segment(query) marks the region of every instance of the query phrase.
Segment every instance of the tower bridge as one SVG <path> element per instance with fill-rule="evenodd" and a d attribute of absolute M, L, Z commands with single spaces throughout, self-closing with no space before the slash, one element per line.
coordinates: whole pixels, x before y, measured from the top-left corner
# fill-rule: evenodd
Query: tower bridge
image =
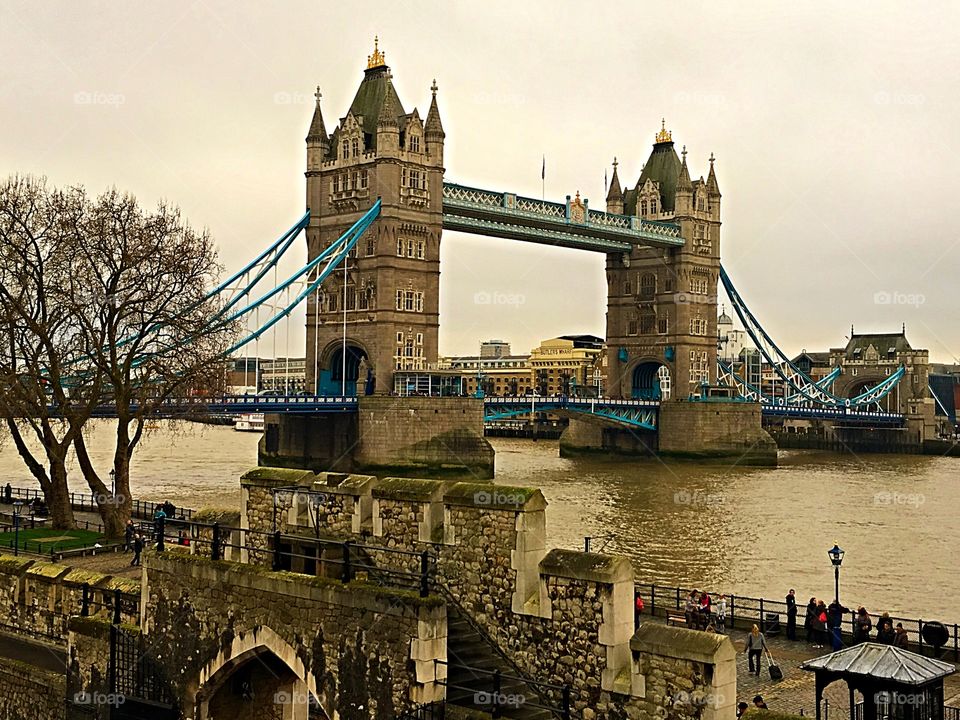
<path fill-rule="evenodd" d="M 607 291 L 605 396 L 590 404 L 571 398 L 540 401 L 540 407 L 570 417 L 564 451 L 650 452 L 733 457 L 740 462 L 775 462 L 776 443 L 761 428 L 761 420 L 781 431 L 792 423 L 852 425 L 919 444 L 932 427 L 933 405 L 926 391 L 925 350 L 894 353 L 877 362 L 875 342 L 837 354 L 829 378 L 813 379 L 808 368 L 785 355 L 756 319 L 721 265 L 721 193 L 713 154 L 706 161 L 707 177 L 692 175 L 685 145 L 679 151 L 663 120 L 638 178 L 622 185 L 616 159 L 603 209 L 595 209 L 578 192 L 561 202 L 533 199 L 513 192 L 470 187 L 445 180 L 444 131 L 434 80 L 425 117 L 403 105 L 383 53 L 375 47 L 350 106 L 329 132 L 319 90 L 306 138 L 306 212 L 284 235 L 211 293 L 223 297 L 222 309 L 211 323 L 245 319 L 250 329 L 229 351 L 249 346 L 301 304 L 306 306 L 306 386 L 314 395 L 271 399 L 223 398 L 204 401 L 208 408 L 269 411 L 260 459 L 271 464 L 356 470 L 466 466 L 492 475 L 493 451 L 483 438 L 483 420 L 525 411 L 526 398 L 480 401 L 466 398 L 390 398 L 398 374 L 429 373 L 438 361 L 440 245 L 444 229 L 595 252 L 604 257 Z M 784 390 L 782 398 L 750 384 L 718 360 L 717 293 L 720 282 L 751 339 Z M 291 276 L 258 296 L 254 289 L 267 280 L 301 231 L 306 235 L 307 262 Z M 190 409 L 190 402 L 174 401 L 169 408 L 171 416 Z"/>

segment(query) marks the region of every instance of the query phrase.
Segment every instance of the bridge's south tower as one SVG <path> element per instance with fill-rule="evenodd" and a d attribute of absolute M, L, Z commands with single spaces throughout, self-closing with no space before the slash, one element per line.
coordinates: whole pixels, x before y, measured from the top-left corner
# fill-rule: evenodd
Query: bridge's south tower
<path fill-rule="evenodd" d="M 628 255 L 612 254 L 607 256 L 608 307 L 607 318 L 608 368 L 607 395 L 626 398 L 676 399 L 699 393 L 700 385 L 716 383 L 716 310 L 720 260 L 720 194 L 711 154 L 708 178 L 691 181 L 684 149 L 678 157 L 670 132 L 662 127 L 637 183 L 631 188 L 621 189 L 616 163 L 607 199 L 607 211 L 680 225 L 684 246 L 670 249 L 637 247 Z"/>
<path fill-rule="evenodd" d="M 383 201 L 380 217 L 357 243 L 345 270 L 338 268 L 308 304 L 306 326 L 307 388 L 322 394 L 339 394 L 345 385 L 348 394 L 369 392 L 386 393 L 393 389 L 392 375 L 396 369 L 417 369 L 437 361 L 439 312 L 439 253 L 442 225 L 443 130 L 436 100 L 437 84 L 425 121 L 415 109 L 407 114 L 392 83 L 392 74 L 376 44 L 356 95 L 338 126 L 328 135 L 321 112 L 319 87 L 316 107 L 307 138 L 306 201 L 312 215 L 307 230 L 308 257 L 312 260 L 363 215 L 379 197 Z"/>

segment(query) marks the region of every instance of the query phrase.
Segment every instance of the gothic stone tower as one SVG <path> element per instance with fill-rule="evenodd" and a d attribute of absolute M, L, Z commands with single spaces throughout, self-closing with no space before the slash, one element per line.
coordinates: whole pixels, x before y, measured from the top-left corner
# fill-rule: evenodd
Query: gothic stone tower
<path fill-rule="evenodd" d="M 708 178 L 691 182 L 684 148 L 681 159 L 675 152 L 671 134 L 663 125 L 635 187 L 622 190 L 617 174 L 616 161 L 607 200 L 607 211 L 640 217 L 645 220 L 678 224 L 684 241 L 683 247 L 668 249 L 637 247 L 629 255 L 609 254 L 607 259 L 608 303 L 607 322 L 608 370 L 607 395 L 620 398 L 681 399 L 700 392 L 700 385 L 716 383 L 716 311 L 720 258 L 720 194 L 711 157 Z"/>
<path fill-rule="evenodd" d="M 346 268 L 334 271 L 308 305 L 306 325 L 307 388 L 322 394 L 339 394 L 345 383 L 348 394 L 369 392 L 386 393 L 392 391 L 394 370 L 417 369 L 437 361 L 439 313 L 439 252 L 442 224 L 443 130 L 436 101 L 436 82 L 425 122 L 416 110 L 406 113 L 392 84 L 392 74 L 376 44 L 363 78 L 348 111 L 328 136 L 320 109 L 320 92 L 307 139 L 306 201 L 312 215 L 307 231 L 308 258 L 314 258 L 359 219 L 379 197 L 382 201 L 381 215 L 355 246 Z M 344 364 L 344 324 L 346 329 L 346 360 Z"/>

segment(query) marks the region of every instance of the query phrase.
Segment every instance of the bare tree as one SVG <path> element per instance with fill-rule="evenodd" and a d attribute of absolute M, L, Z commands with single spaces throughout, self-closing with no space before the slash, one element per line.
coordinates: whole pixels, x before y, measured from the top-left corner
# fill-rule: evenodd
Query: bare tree
<path fill-rule="evenodd" d="M 35 433 L 48 454 L 61 452 L 63 443 L 73 446 L 85 480 L 96 497 L 107 534 L 119 537 L 131 512 L 130 462 L 143 434 L 146 421 L 164 411 L 169 400 L 204 391 L 222 375 L 224 353 L 235 336 L 235 325 L 220 318 L 218 299 L 207 294 L 220 271 L 210 234 L 192 230 L 175 208 L 162 204 L 152 214 L 143 211 L 132 196 L 111 190 L 91 203 L 78 192 L 80 210 L 63 214 L 56 223 L 71 261 L 68 273 L 57 278 L 56 310 L 66 318 L 71 353 L 67 372 L 26 374 L 40 380 L 31 387 L 36 406 L 52 396 L 64 429 L 52 443 L 44 432 Z M 107 408 L 116 419 L 114 451 L 110 467 L 115 477 L 111 489 L 103 480 L 105 468 L 97 468 L 88 451 L 84 431 L 97 408 Z M 46 347 L 40 339 L 50 331 L 41 327 L 31 336 L 37 346 Z M 53 293 L 45 277 L 32 296 Z M 38 351 L 40 368 L 49 362 L 51 353 L 45 349 Z M 20 424 L 35 417 L 23 418 L 24 409 L 17 409 Z M 8 296 L 0 294 L 0 305 Z"/>
<path fill-rule="evenodd" d="M 55 527 L 63 528 L 73 526 L 73 514 L 69 500 L 66 459 L 70 448 L 91 410 L 87 389 L 66 381 L 62 373 L 81 358 L 86 347 L 67 303 L 63 302 L 63 288 L 68 284 L 73 263 L 70 227 L 83 210 L 85 200 L 80 190 L 50 191 L 42 180 L 14 177 L 0 187 L 0 380 L 0 413 L 18 452 L 42 489 Z M 30 447 L 30 438 L 35 438 L 45 454 L 38 457 Z"/>

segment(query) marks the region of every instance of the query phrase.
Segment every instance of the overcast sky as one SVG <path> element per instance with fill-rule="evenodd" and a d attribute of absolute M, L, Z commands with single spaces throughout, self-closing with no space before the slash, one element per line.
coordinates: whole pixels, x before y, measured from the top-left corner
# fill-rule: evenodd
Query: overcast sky
<path fill-rule="evenodd" d="M 152 206 L 162 197 L 179 204 L 193 224 L 211 229 L 227 269 L 236 269 L 304 212 L 304 141 L 319 83 L 328 130 L 346 113 L 377 33 L 405 109 L 426 113 L 434 77 L 446 135 L 446 178 L 456 182 L 539 197 L 541 157 L 546 155 L 546 196 L 557 201 L 577 191 L 602 209 L 605 171 L 617 155 L 621 180 L 634 185 L 663 116 L 678 146 L 687 145 L 692 177 L 705 176 L 712 151 L 723 196 L 721 249 L 724 265 L 763 326 L 790 353 L 843 345 L 852 322 L 858 332 L 897 331 L 904 322 L 912 345 L 929 348 L 935 361 L 953 361 L 960 353 L 960 231 L 957 220 L 960 159 L 960 5 L 955 3 L 585 2 L 180 2 L 4 2 L 0 7 L 0 171 L 45 174 L 55 184 L 81 183 L 94 193 L 116 184 Z M 587 253 L 444 232 L 441 289 L 441 353 L 475 354 L 479 340 L 497 337 L 525 352 L 542 339 L 565 333 L 604 333 L 605 293 L 602 256 Z M 509 300 L 503 304 L 476 303 L 477 294 Z"/>

